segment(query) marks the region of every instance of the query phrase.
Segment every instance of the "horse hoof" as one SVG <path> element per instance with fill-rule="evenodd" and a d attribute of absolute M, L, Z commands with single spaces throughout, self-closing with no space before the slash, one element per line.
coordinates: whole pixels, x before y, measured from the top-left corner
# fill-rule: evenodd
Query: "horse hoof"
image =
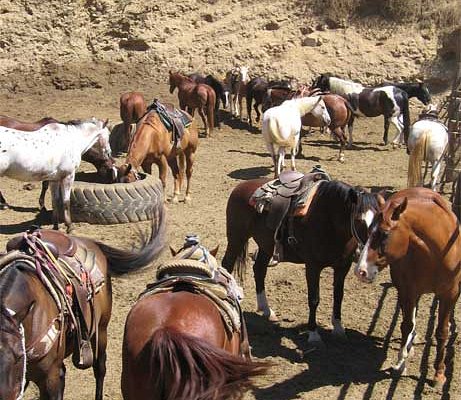
<path fill-rule="evenodd" d="M 192 202 L 192 198 L 189 196 L 185 196 L 185 201 L 184 199 L 185 204 L 190 204 Z"/>
<path fill-rule="evenodd" d="M 171 203 L 174 204 L 178 204 L 179 202 L 179 200 L 177 196 L 175 196 L 171 199 Z"/>
<path fill-rule="evenodd" d="M 407 369 L 404 363 L 401 365 L 396 365 L 391 367 L 391 374 L 394 376 L 403 376 L 407 373 Z"/>
<path fill-rule="evenodd" d="M 0 204 L 0 210 L 4 210 L 9 209 L 9 208 L 8 204 L 4 203 Z"/>
<path fill-rule="evenodd" d="M 447 379 L 444 373 L 436 373 L 432 382 L 432 386 L 437 389 L 441 389 L 444 385 Z"/>

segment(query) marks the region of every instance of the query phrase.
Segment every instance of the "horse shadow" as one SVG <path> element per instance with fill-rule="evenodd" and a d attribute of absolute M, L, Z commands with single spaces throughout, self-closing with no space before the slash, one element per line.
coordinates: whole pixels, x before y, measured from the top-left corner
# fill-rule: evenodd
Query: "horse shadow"
<path fill-rule="evenodd" d="M 273 171 L 272 168 L 264 166 L 258 166 L 256 167 L 252 167 L 235 170 L 229 173 L 228 176 L 234 179 L 241 180 L 247 180 L 266 177 L 274 172 Z"/>
<path fill-rule="evenodd" d="M 351 148 L 346 147 L 346 150 L 368 151 L 381 152 L 388 151 L 391 149 L 386 146 L 374 146 L 369 143 L 365 142 L 354 142 Z M 340 149 L 340 143 L 332 140 L 322 139 L 310 139 L 302 144 L 305 145 L 316 147 L 320 146 L 330 148 L 336 150 Z"/>
<path fill-rule="evenodd" d="M 52 222 L 52 211 L 39 211 L 33 219 L 14 224 L 8 225 L 4 224 L 0 225 L 0 234 L 14 234 L 21 233 L 26 231 L 32 227 L 36 226 L 40 227 L 43 225 L 50 225 Z M 12 205 L 11 209 L 17 211 L 35 211 L 36 208 L 14 207 Z"/>
<path fill-rule="evenodd" d="M 231 128 L 237 130 L 244 130 L 249 132 L 253 134 L 259 134 L 261 133 L 260 129 L 256 126 L 250 126 L 248 122 L 246 120 L 242 120 L 239 118 L 234 118 L 229 111 L 225 111 L 221 110 L 221 117 L 222 115 L 221 121 L 222 123 Z"/>

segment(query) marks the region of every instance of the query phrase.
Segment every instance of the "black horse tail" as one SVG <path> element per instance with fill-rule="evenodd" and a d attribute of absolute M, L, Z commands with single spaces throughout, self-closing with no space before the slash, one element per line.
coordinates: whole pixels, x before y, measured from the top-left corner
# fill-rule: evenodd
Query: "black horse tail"
<path fill-rule="evenodd" d="M 164 206 L 162 203 L 157 213 L 153 213 L 150 236 L 147 238 L 141 234 L 139 235 L 141 239 L 141 243 L 138 250 L 126 250 L 118 249 L 98 241 L 96 243 L 107 258 L 109 270 L 112 274 L 123 274 L 137 270 L 149 264 L 157 259 L 165 245 L 166 221 Z"/>
<path fill-rule="evenodd" d="M 219 392 L 219 398 L 234 398 L 236 393 L 240 394 L 252 386 L 251 378 L 265 374 L 271 364 L 262 362 L 254 362 L 231 354 L 210 344 L 206 340 L 187 334 L 181 333 L 172 328 L 165 327 L 156 330 L 151 337 L 149 370 L 152 392 L 161 399 L 168 400 L 214 399 Z"/>
<path fill-rule="evenodd" d="M 250 125 L 252 125 L 251 114 L 251 108 L 253 100 L 254 95 L 253 92 L 253 87 L 250 85 L 248 85 L 246 93 L 246 99 L 247 115 L 248 121 Z"/>
<path fill-rule="evenodd" d="M 408 143 L 408 139 L 410 131 L 410 123 L 411 125 L 410 119 L 409 102 L 408 95 L 405 94 L 403 97 L 403 102 L 402 107 L 403 107 L 402 111 L 403 121 L 403 126 L 404 142 L 406 146 Z"/>

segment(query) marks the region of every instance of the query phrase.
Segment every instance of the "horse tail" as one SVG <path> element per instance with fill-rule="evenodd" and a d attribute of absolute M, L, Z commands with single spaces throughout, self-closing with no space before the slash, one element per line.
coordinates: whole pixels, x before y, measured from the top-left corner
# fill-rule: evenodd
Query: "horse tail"
<path fill-rule="evenodd" d="M 253 100 L 253 88 L 252 86 L 248 86 L 246 93 L 246 104 L 248 121 L 249 121 L 251 125 L 251 107 Z"/>
<path fill-rule="evenodd" d="M 214 120 L 215 116 L 214 114 L 216 99 L 216 94 L 214 90 L 210 90 L 208 93 L 207 110 L 207 119 L 209 126 L 210 132 L 214 127 L 215 122 Z"/>
<path fill-rule="evenodd" d="M 118 249 L 98 241 L 96 243 L 107 258 L 109 271 L 114 274 L 123 274 L 140 269 L 158 258 L 165 244 L 166 228 L 166 220 L 163 203 L 159 208 L 158 213 L 153 213 L 150 236 L 147 238 L 140 233 L 141 243 L 138 250 L 126 250 Z"/>
<path fill-rule="evenodd" d="M 408 97 L 405 92 L 403 99 L 403 107 L 402 111 L 403 119 L 403 127 L 404 141 L 405 145 L 408 145 L 408 140 L 410 129 L 410 123 L 411 125 L 410 119 L 409 102 Z"/>
<path fill-rule="evenodd" d="M 407 186 L 412 187 L 417 186 L 421 180 L 421 169 L 422 161 L 425 157 L 426 149 L 427 138 L 427 134 L 425 132 L 417 141 L 413 150 L 410 155 L 409 159 L 408 170 L 408 182 Z"/>
<path fill-rule="evenodd" d="M 182 333 L 172 328 L 165 327 L 156 330 L 151 337 L 150 349 L 150 377 L 151 393 L 155 393 L 158 398 L 166 400 L 215 399 L 218 393 L 220 398 L 235 398 L 235 393 L 242 393 L 252 386 L 251 378 L 264 374 L 271 364 L 260 362 L 254 362 L 231 354 L 210 344 L 206 340 Z"/>

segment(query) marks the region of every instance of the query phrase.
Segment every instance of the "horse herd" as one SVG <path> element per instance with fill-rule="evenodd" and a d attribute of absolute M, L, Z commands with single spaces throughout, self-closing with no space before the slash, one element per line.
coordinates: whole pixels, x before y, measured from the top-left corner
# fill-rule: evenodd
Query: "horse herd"
<path fill-rule="evenodd" d="M 341 315 L 345 278 L 355 259 L 355 275 L 363 282 L 372 283 L 381 269 L 389 265 L 402 313 L 401 346 L 395 372 L 402 375 L 414 341 L 418 300 L 423 293 L 435 293 L 439 301 L 434 384 L 444 385 L 446 347 L 449 337 L 449 321 L 461 289 L 461 243 L 459 223 L 445 199 L 435 191 L 440 163 L 448 141 L 446 129 L 432 109 L 420 115 L 418 122 L 410 125 L 408 98 L 415 96 L 427 106 L 432 98 L 423 83 L 405 84 L 386 83 L 373 89 L 323 73 L 310 85 L 293 90 L 287 81 L 268 81 L 257 76 L 250 79 L 248 66 L 231 69 L 223 82 L 210 75 L 168 73 L 171 94 L 177 87 L 179 106 L 193 116 L 197 108 L 208 138 L 220 123 L 220 105 L 230 107 L 232 116 L 242 118 L 242 97 L 246 97 L 248 124 L 252 126 L 252 107 L 260 120 L 262 106 L 261 132 L 274 162 L 274 178 L 252 179 L 238 184 L 229 196 L 226 211 L 227 247 L 220 267 L 213 251 L 208 251 L 194 238 L 189 238 L 170 264 L 162 266 L 164 274 L 144 292 L 127 317 L 123 346 L 122 392 L 124 399 L 222 399 L 239 397 L 251 384 L 251 378 L 266 373 L 269 363 L 251 360 L 245 322 L 238 302 L 240 290 L 231 273 L 243 276 L 248 262 L 248 239 L 253 238 L 259 249 L 253 266 L 258 310 L 271 321 L 277 319 L 265 293 L 265 277 L 271 260 L 305 264 L 308 293 L 308 346 L 318 347 L 323 343 L 317 325 L 320 273 L 327 266 L 333 267 L 333 335 L 345 338 Z M 96 382 L 96 400 L 102 400 L 106 355 L 107 327 L 111 312 L 111 275 L 131 272 L 155 261 L 165 243 L 165 221 L 162 209 L 153 217 L 151 233 L 138 250 L 124 251 L 100 242 L 45 230 L 32 230 L 9 242 L 0 262 L 0 400 L 21 399 L 29 380 L 38 384 L 41 399 L 63 399 L 65 379 L 64 358 L 73 353 L 74 364 L 80 368 L 92 366 Z M 173 202 L 178 202 L 184 175 L 188 181 L 184 201 L 190 201 L 190 181 L 199 138 L 196 120 L 179 127 L 179 133 L 167 129 L 161 111 L 146 105 L 141 93 L 131 92 L 121 96 L 122 145 L 127 154 L 124 164 L 117 167 L 110 153 L 108 123 L 99 120 L 60 122 L 49 118 L 31 124 L 0 117 L 0 176 L 51 183 L 54 229 L 62 218 L 70 233 L 69 191 L 82 156 L 94 164 L 105 181 L 130 183 L 138 178 L 140 168 L 149 174 L 157 163 L 164 188 L 169 165 L 175 178 Z M 320 169 L 306 175 L 283 170 L 285 154 L 290 152 L 293 171 L 302 126 L 326 126 L 341 143 L 339 161 L 343 161 L 347 127 L 351 146 L 354 117 L 384 115 L 384 144 L 388 142 L 389 123 L 394 124 L 398 132 L 392 144 L 405 143 L 410 153 L 409 186 L 422 186 L 420 161 L 425 158 L 434 164 L 431 189 L 411 187 L 384 199 L 382 193 L 371 193 L 343 182 L 333 181 Z M 81 305 L 73 279 L 83 286 L 91 309 Z M 263 202 L 256 205 L 255 194 L 263 189 Z M 9 206 L 0 192 L 1 207 Z M 39 202 L 42 206 L 46 183 Z M 173 110 L 176 117 L 188 117 Z"/>

